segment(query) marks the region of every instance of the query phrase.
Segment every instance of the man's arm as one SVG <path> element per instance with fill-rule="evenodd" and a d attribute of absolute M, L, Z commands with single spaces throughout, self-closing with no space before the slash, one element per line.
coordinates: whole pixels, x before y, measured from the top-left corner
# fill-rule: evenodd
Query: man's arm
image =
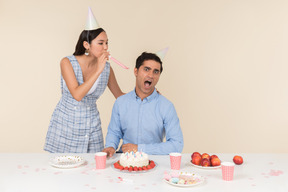
<path fill-rule="evenodd" d="M 108 127 L 108 131 L 106 137 L 106 142 L 104 152 L 107 152 L 107 155 L 111 157 L 114 154 L 118 147 L 121 138 L 122 140 L 123 136 L 121 129 L 121 126 L 119 113 L 118 98 L 114 104 L 112 111 L 111 119 Z M 113 148 L 114 150 L 114 151 L 112 150 Z"/>
<path fill-rule="evenodd" d="M 132 151 L 135 152 L 139 151 L 138 150 L 138 145 L 137 144 L 127 143 L 128 144 L 123 144 L 122 147 L 122 152 L 124 153 L 128 152 L 128 153 Z"/>
<path fill-rule="evenodd" d="M 168 108 L 163 120 L 164 122 L 164 126 L 166 134 L 166 142 L 157 143 L 151 144 L 138 144 L 138 151 L 142 151 L 148 154 L 162 155 L 166 155 L 172 152 L 177 152 L 181 153 L 184 145 L 182 131 L 180 125 L 179 119 L 177 115 L 176 111 L 172 103 L 170 104 Z"/>
<path fill-rule="evenodd" d="M 105 148 L 101 151 L 104 152 L 108 153 L 107 154 L 107 157 L 112 157 L 114 154 L 116 150 L 112 147 L 107 147 L 109 148 Z"/>

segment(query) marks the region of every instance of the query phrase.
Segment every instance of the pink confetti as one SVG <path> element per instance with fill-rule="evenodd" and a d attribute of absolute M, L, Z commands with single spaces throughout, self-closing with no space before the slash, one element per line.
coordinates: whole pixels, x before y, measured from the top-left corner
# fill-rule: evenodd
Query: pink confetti
<path fill-rule="evenodd" d="M 158 184 L 154 183 L 152 185 L 156 186 Z"/>
<path fill-rule="evenodd" d="M 249 180 L 254 180 L 254 178 L 249 178 Z"/>
<path fill-rule="evenodd" d="M 54 172 L 55 175 L 61 174 L 63 172 Z"/>
<path fill-rule="evenodd" d="M 141 189 L 137 187 L 133 189 L 138 190 Z"/>
<path fill-rule="evenodd" d="M 87 173 L 81 173 L 84 175 L 90 175 Z"/>
<path fill-rule="evenodd" d="M 84 186 L 88 186 L 87 187 L 91 185 L 87 184 Z"/>
<path fill-rule="evenodd" d="M 91 187 L 92 190 L 96 190 L 96 187 Z"/>
<path fill-rule="evenodd" d="M 86 171 L 82 171 L 81 174 L 89 175 Z"/>
<path fill-rule="evenodd" d="M 145 184 L 140 185 L 144 187 L 147 185 Z"/>
<path fill-rule="evenodd" d="M 23 166 L 26 168 L 29 168 L 29 166 L 27 165 Z"/>
<path fill-rule="evenodd" d="M 270 166 L 271 165 L 275 164 L 273 162 L 269 162 Z"/>
<path fill-rule="evenodd" d="M 26 174 L 26 172 L 22 172 L 22 174 Z"/>
<path fill-rule="evenodd" d="M 35 172 L 39 172 L 39 170 L 41 169 L 37 168 L 36 167 Z"/>
<path fill-rule="evenodd" d="M 284 171 L 276 170 L 270 170 L 270 171 L 269 175 L 272 176 L 278 176 L 284 173 L 282 172 Z"/>
<path fill-rule="evenodd" d="M 257 185 L 255 184 L 250 185 L 253 186 L 253 187 Z"/>
<path fill-rule="evenodd" d="M 18 169 L 22 169 L 22 166 L 20 165 L 18 165 Z"/>
<path fill-rule="evenodd" d="M 42 168 L 43 171 L 47 170 L 45 169 L 47 168 Z"/>

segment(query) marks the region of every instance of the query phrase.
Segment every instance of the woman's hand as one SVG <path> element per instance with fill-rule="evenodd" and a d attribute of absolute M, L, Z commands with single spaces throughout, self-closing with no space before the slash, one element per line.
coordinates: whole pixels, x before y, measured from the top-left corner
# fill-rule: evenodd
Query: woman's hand
<path fill-rule="evenodd" d="M 159 92 L 157 88 L 156 87 L 157 94 L 158 92 L 161 96 L 162 95 L 160 91 Z"/>
<path fill-rule="evenodd" d="M 105 51 L 105 52 L 102 53 L 98 59 L 97 57 L 97 70 L 99 73 L 99 70 L 101 74 L 104 69 L 106 64 L 106 63 L 109 58 L 110 53 Z"/>

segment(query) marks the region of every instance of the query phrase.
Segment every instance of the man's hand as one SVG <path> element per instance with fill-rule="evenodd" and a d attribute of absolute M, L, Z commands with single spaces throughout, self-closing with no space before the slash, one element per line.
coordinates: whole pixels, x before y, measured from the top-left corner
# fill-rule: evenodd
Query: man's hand
<path fill-rule="evenodd" d="M 138 145 L 129 143 L 128 144 L 124 144 L 122 145 L 122 149 L 123 153 L 129 152 L 128 153 L 132 151 L 134 152 L 138 151 Z"/>
<path fill-rule="evenodd" d="M 102 152 L 106 152 L 107 153 L 107 157 L 112 157 L 114 154 L 116 150 L 112 147 L 107 147 L 109 148 L 104 148 Z"/>

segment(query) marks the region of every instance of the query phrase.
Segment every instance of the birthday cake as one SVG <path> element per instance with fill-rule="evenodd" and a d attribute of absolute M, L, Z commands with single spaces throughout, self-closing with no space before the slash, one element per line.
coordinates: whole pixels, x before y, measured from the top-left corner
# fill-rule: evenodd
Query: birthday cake
<path fill-rule="evenodd" d="M 147 166 L 149 163 L 148 155 L 146 153 L 142 152 L 136 152 L 134 153 L 133 151 L 131 152 L 122 153 L 120 157 L 120 162 L 119 162 L 121 166 L 126 167 L 131 167 L 129 166 L 136 167 L 140 167 Z"/>

